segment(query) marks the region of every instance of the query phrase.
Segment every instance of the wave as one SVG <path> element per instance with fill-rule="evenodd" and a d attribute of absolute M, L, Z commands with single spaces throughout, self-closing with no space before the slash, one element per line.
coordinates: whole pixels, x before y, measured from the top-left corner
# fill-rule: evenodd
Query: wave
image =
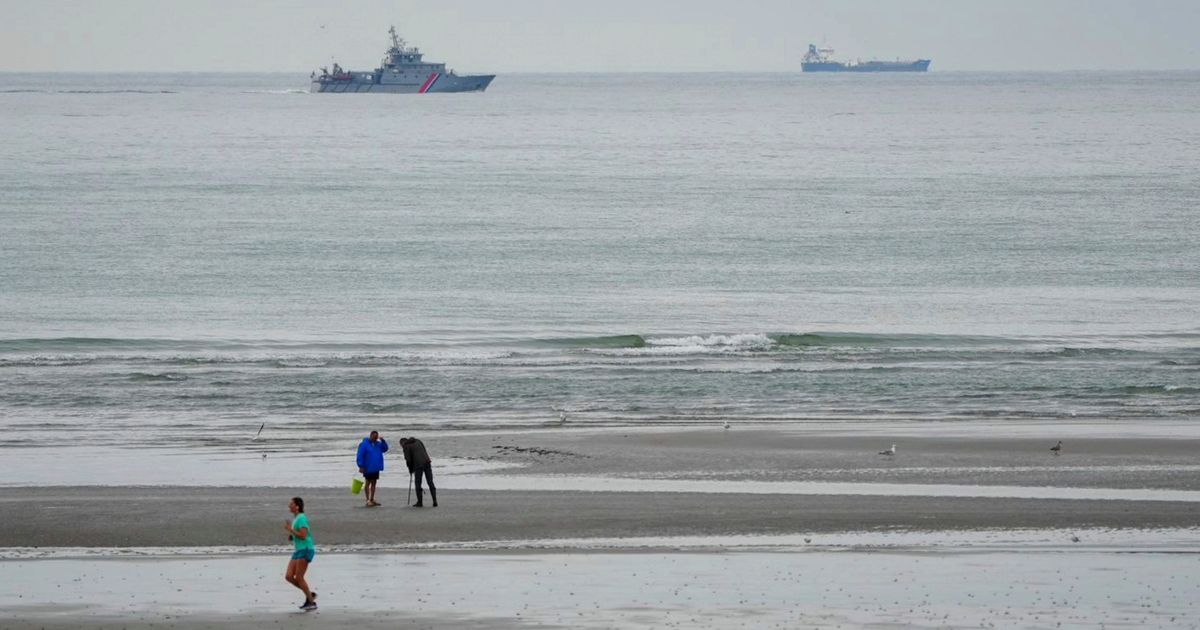
<path fill-rule="evenodd" d="M 325 359 L 312 357 L 292 357 L 271 360 L 267 362 L 273 367 L 284 368 L 315 368 L 328 367 L 331 361 Z"/>
<path fill-rule="evenodd" d="M 682 335 L 625 334 L 537 339 L 529 343 L 534 346 L 590 349 L 638 349 L 656 347 L 689 347 L 767 349 L 772 347 L 781 348 L 836 347 L 941 347 L 964 346 L 1008 346 L 1031 343 L 1028 339 L 985 336 L 856 333 L 846 332 L 803 332 L 799 333 L 713 333 Z"/>
<path fill-rule="evenodd" d="M 1197 366 L 1197 350 L 1190 334 L 1169 337 L 1176 343 L 1157 342 L 1149 346 L 1136 345 L 1146 336 L 1115 337 L 1039 338 L 921 334 L 882 334 L 839 332 L 738 332 L 694 334 L 624 334 L 551 338 L 476 337 L 446 340 L 361 341 L 357 340 L 195 339 L 92 337 L 0 338 L 0 368 L 25 367 L 66 367 L 108 362 L 149 363 L 158 366 L 186 366 L 216 364 L 261 364 L 281 368 L 390 367 L 409 365 L 552 365 L 556 362 L 578 362 L 581 354 L 602 357 L 638 358 L 702 356 L 723 356 L 797 358 L 822 356 L 831 361 L 858 361 L 872 359 L 890 364 L 899 361 L 1003 362 L 1007 365 L 1064 361 L 1145 359 L 1166 366 Z M 151 368 L 147 372 L 171 371 Z"/>
<path fill-rule="evenodd" d="M 232 349 L 265 348 L 327 350 L 356 350 L 505 345 L 578 348 L 638 348 L 650 345 L 757 345 L 772 344 L 787 347 L 854 346 L 943 347 L 968 346 L 1036 346 L 1061 352 L 1087 352 L 1122 347 L 1147 340 L 1159 343 L 1176 342 L 1170 346 L 1200 349 L 1193 344 L 1200 340 L 1200 334 L 1187 332 L 1119 335 L 1083 335 L 1065 338 L 935 334 L 915 334 L 807 331 L 803 332 L 704 332 L 679 334 L 659 333 L 630 333 L 557 337 L 531 337 L 523 339 L 506 336 L 487 337 L 483 336 L 436 342 L 417 338 L 400 341 L 365 340 L 257 339 L 235 338 L 84 337 L 80 336 L 12 338 L 0 338 L 0 352 L 48 350 L 127 348 L 199 348 Z"/>
<path fill-rule="evenodd" d="M 187 376 L 182 374 L 166 373 L 150 373 L 136 372 L 129 375 L 129 380 L 137 382 L 174 382 L 187 380 Z"/>
<path fill-rule="evenodd" d="M 1134 351 L 1120 348 L 1106 347 L 1085 347 L 1063 346 L 1065 347 L 1054 348 L 1043 350 L 1038 352 L 1032 353 L 1036 357 L 1048 359 L 1065 358 L 1100 357 L 1129 354 Z"/>
<path fill-rule="evenodd" d="M 769 337 L 778 345 L 788 347 L 823 347 L 846 346 L 871 347 L 891 347 L 895 346 L 918 347 L 972 346 L 989 345 L 1011 345 L 1028 342 L 1020 339 L 989 336 L 940 335 L 932 334 L 882 334 L 860 333 L 820 332 L 816 333 L 789 333 L 773 334 Z"/>
<path fill-rule="evenodd" d="M 362 403 L 357 406 L 360 411 L 371 414 L 391 414 L 400 413 L 412 410 L 414 406 L 410 404 L 401 403 L 397 403 L 385 405 L 381 405 L 372 403 Z"/>
<path fill-rule="evenodd" d="M 531 345 L 547 347 L 576 348 L 641 348 L 647 345 L 646 339 L 640 335 L 634 334 L 620 335 L 579 337 L 550 338 L 534 340 Z"/>
<path fill-rule="evenodd" d="M 637 338 L 641 344 L 604 344 L 583 345 L 586 349 L 597 353 L 629 356 L 642 355 L 669 355 L 780 352 L 826 348 L 837 349 L 860 348 L 870 350 L 888 349 L 935 350 L 959 347 L 977 349 L 983 347 L 1008 347 L 1029 342 L 1024 340 L 993 337 L 937 335 L 888 335 L 861 333 L 815 332 L 811 333 L 718 333 L 698 335 L 658 336 L 629 335 L 606 338 L 611 339 Z"/>
<path fill-rule="evenodd" d="M 680 348 L 680 347 L 721 348 L 762 349 L 772 346 L 775 342 L 769 335 L 754 333 L 746 334 L 728 334 L 694 335 L 675 337 L 662 337 L 649 339 L 648 343 L 652 346 Z"/>
<path fill-rule="evenodd" d="M 1131 395 L 1165 394 L 1168 395 L 1187 395 L 1200 393 L 1200 387 L 1165 384 L 1156 384 L 1152 385 L 1133 385 L 1121 387 L 1113 391 L 1120 394 Z"/>

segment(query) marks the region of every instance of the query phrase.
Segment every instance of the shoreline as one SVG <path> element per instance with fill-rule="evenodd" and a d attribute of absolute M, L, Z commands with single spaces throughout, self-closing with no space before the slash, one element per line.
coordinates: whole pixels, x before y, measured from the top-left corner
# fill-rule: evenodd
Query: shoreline
<path fill-rule="evenodd" d="M 416 431 L 431 451 L 436 482 L 473 490 L 525 490 L 556 487 L 552 479 L 593 480 L 557 489 L 631 491 L 637 488 L 612 487 L 614 479 L 659 486 L 654 491 L 715 492 L 715 484 L 733 485 L 731 492 L 756 491 L 744 484 L 759 484 L 764 492 L 803 494 L 816 489 L 780 489 L 779 483 L 876 484 L 887 495 L 899 485 L 1200 492 L 1200 425 L 1173 423 L 1080 423 L 1051 426 L 1023 423 L 892 423 L 759 425 L 654 427 L 594 427 L 571 425 L 523 431 Z M 210 444 L 164 443 L 153 446 L 0 447 L 5 464 L 0 473 L 0 489 L 92 487 L 251 487 L 336 489 L 348 487 L 357 439 L 309 444 L 270 426 L 262 439 Z M 402 459 L 396 451 L 389 456 L 380 487 L 389 488 L 408 482 Z M 388 438 L 412 433 L 411 429 L 377 425 Z M 894 443 L 899 448 L 895 458 L 877 454 Z M 1048 448 L 1063 439 L 1064 453 L 1056 457 Z M 47 458 L 63 461 L 47 470 Z M 869 488 L 845 492 L 869 495 Z M 688 486 L 672 489 L 665 485 L 677 482 Z"/>

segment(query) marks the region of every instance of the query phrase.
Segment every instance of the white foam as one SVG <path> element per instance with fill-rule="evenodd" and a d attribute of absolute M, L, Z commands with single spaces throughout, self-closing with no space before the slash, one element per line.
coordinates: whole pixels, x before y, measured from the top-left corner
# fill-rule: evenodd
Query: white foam
<path fill-rule="evenodd" d="M 614 356 L 674 356 L 742 352 L 767 349 L 775 345 L 775 341 L 764 334 L 735 334 L 722 335 L 667 337 L 652 337 L 646 339 L 646 346 L 637 348 L 587 349 L 592 354 Z"/>

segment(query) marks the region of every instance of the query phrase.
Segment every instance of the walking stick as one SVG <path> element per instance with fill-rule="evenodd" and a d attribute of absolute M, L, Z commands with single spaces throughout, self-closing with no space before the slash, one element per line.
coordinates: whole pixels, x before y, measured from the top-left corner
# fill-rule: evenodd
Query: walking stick
<path fill-rule="evenodd" d="M 411 506 L 411 496 L 413 484 L 413 474 L 410 470 L 410 482 L 409 486 L 408 493 L 407 505 Z"/>

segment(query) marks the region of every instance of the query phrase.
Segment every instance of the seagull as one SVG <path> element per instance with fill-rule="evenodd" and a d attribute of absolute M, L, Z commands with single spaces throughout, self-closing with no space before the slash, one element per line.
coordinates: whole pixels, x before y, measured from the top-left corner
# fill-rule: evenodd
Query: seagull
<path fill-rule="evenodd" d="M 879 452 L 880 455 L 893 456 L 896 454 L 896 446 L 894 443 L 890 448 Z"/>
<path fill-rule="evenodd" d="M 567 415 L 565 411 L 560 411 L 559 419 L 560 423 L 561 424 L 565 424 L 567 420 Z"/>
<path fill-rule="evenodd" d="M 723 424 L 723 428 L 727 430 L 731 428 L 731 426 L 727 419 Z"/>
<path fill-rule="evenodd" d="M 1072 542 L 1078 543 L 1081 539 L 1075 534 L 1073 534 L 1071 538 Z"/>
<path fill-rule="evenodd" d="M 251 439 L 253 441 L 259 440 L 258 439 L 262 432 L 265 426 L 265 422 L 261 424 L 259 429 L 256 433 Z"/>
<path fill-rule="evenodd" d="M 1060 455 L 1062 448 L 1062 444 L 1063 444 L 1061 440 L 1059 440 L 1056 445 L 1049 449 L 1056 455 Z"/>

